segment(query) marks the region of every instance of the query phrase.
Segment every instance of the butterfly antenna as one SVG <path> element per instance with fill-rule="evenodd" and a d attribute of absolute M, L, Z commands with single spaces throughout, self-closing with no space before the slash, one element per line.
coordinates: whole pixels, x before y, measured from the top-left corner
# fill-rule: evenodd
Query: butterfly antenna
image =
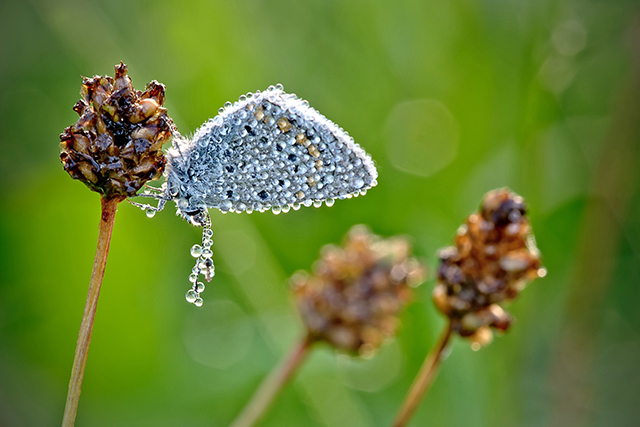
<path fill-rule="evenodd" d="M 213 244 L 212 238 L 213 234 L 211 227 L 211 219 L 206 209 L 202 212 L 204 216 L 203 221 L 203 226 L 202 245 L 193 245 L 190 251 L 192 256 L 197 259 L 188 280 L 193 284 L 187 292 L 185 297 L 187 301 L 199 307 L 203 304 L 203 300 L 200 295 L 204 291 L 205 287 L 204 283 L 198 281 L 199 274 L 204 274 L 206 281 L 210 282 L 215 274 L 215 270 L 212 258 L 213 254 L 211 248 Z"/>

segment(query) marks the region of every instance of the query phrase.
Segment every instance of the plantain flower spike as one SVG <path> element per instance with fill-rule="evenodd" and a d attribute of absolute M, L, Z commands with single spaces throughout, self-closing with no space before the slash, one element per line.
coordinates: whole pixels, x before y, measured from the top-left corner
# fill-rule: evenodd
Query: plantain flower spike
<path fill-rule="evenodd" d="M 81 89 L 81 98 L 73 108 L 80 116 L 79 120 L 60 135 L 61 143 L 60 157 L 65 169 L 73 178 L 81 181 L 92 190 L 101 193 L 104 198 L 124 198 L 132 196 L 148 181 L 158 178 L 162 174 L 166 160 L 161 146 L 171 138 L 174 125 L 163 106 L 165 99 L 165 86 L 155 81 L 149 82 L 144 92 L 135 90 L 127 73 L 127 67 L 122 62 L 115 66 L 115 78 L 98 76 L 84 78 Z"/>
<path fill-rule="evenodd" d="M 313 265 L 313 273 L 297 272 L 291 279 L 294 297 L 311 339 L 315 341 L 325 341 L 336 348 L 365 356 L 370 355 L 395 334 L 399 323 L 398 315 L 413 295 L 411 288 L 424 282 L 425 268 L 411 254 L 411 246 L 405 238 L 397 237 L 383 239 L 373 234 L 364 226 L 355 226 L 348 233 L 342 247 L 327 245 L 321 251 L 321 258 Z"/>
<path fill-rule="evenodd" d="M 478 213 L 472 214 L 458 230 L 454 245 L 440 250 L 439 255 L 441 263 L 438 272 L 437 283 L 432 295 L 437 308 L 451 320 L 453 330 L 461 336 L 470 338 L 474 351 L 490 343 L 493 337 L 492 328 L 503 331 L 508 329 L 514 319 L 498 304 L 514 299 L 525 287 L 529 281 L 546 275 L 546 270 L 541 266 L 540 253 L 536 245 L 526 213 L 525 201 L 522 197 L 505 188 L 491 191 L 485 195 Z"/>

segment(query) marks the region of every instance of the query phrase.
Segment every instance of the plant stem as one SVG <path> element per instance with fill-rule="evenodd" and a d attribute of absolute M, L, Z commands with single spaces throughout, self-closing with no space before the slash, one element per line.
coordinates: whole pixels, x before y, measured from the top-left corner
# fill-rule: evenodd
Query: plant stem
<path fill-rule="evenodd" d="M 408 424 L 415 411 L 429 389 L 435 378 L 438 372 L 440 363 L 443 359 L 443 355 L 447 347 L 449 341 L 452 335 L 452 323 L 448 321 L 438 340 L 426 358 L 420 370 L 404 400 L 402 405 L 393 423 L 393 427 L 403 427 Z"/>
<path fill-rule="evenodd" d="M 309 352 L 313 340 L 306 334 L 301 341 L 297 343 L 286 357 L 271 372 L 262 383 L 239 415 L 230 426 L 233 427 L 249 427 L 255 425 L 265 413 L 274 400 L 277 395 L 291 378 L 305 359 Z"/>
<path fill-rule="evenodd" d="M 117 198 L 106 199 L 101 198 L 101 215 L 97 245 L 91 278 L 85 307 L 79 333 L 71 375 L 62 425 L 64 427 L 70 427 L 74 425 L 89 348 L 100 289 L 102 283 L 113 227 L 117 205 L 121 200 Z"/>

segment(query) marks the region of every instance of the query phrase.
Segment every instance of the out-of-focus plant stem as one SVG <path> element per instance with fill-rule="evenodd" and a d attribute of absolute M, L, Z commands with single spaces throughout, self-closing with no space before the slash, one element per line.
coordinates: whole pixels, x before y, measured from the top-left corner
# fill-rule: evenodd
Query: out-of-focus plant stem
<path fill-rule="evenodd" d="M 89 348 L 91 339 L 98 299 L 105 269 L 115 216 L 117 205 L 122 199 L 113 197 L 109 199 L 101 198 L 101 216 L 99 226 L 99 232 L 96 251 L 88 294 L 79 333 L 71 375 L 62 425 L 64 427 L 70 427 L 74 425 Z"/>
<path fill-rule="evenodd" d="M 266 412 L 278 394 L 295 373 L 306 358 L 313 343 L 313 339 L 306 334 L 291 350 L 287 356 L 272 371 L 265 379 L 254 394 L 254 395 L 231 425 L 231 427 L 249 427 L 255 425 Z"/>
<path fill-rule="evenodd" d="M 393 423 L 393 427 L 402 427 L 407 425 L 418 406 L 428 391 L 438 372 L 440 364 L 444 357 L 445 351 L 452 335 L 452 323 L 448 321 L 440 337 L 426 358 L 420 370 L 404 400 L 402 405 Z"/>

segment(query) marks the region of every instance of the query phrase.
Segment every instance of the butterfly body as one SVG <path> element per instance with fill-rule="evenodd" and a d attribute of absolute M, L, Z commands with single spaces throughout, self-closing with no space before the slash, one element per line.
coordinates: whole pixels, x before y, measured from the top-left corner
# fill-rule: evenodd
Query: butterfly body
<path fill-rule="evenodd" d="M 214 208 L 224 212 L 246 212 L 272 210 L 277 213 L 312 205 L 319 207 L 323 202 L 331 206 L 333 201 L 363 194 L 377 183 L 377 171 L 370 156 L 341 128 L 293 94 L 285 93 L 281 85 L 271 86 L 265 91 L 241 96 L 236 103 L 227 102 L 218 115 L 201 126 L 191 138 L 184 138 L 175 131 L 172 148 L 167 151 L 166 186 L 138 195 L 159 199 L 158 207 L 130 202 L 145 210 L 149 218 L 164 208 L 166 202 L 173 200 L 177 206 L 177 214 L 196 226 L 203 226 L 202 244 L 191 247 L 191 255 L 197 259 L 188 280 L 193 284 L 185 295 L 188 302 L 201 306 L 203 301 L 200 295 L 206 287 L 198 279 L 202 274 L 208 282 L 216 274 L 212 258 L 213 234 L 208 209 Z"/>
<path fill-rule="evenodd" d="M 341 199 L 367 190 L 376 184 L 377 172 L 369 155 L 343 130 L 293 94 L 286 94 L 279 85 L 262 92 L 242 97 L 235 104 L 227 103 L 218 115 L 201 126 L 191 139 L 176 138 L 173 148 L 168 152 L 167 189 L 168 197 L 176 201 L 178 213 L 194 224 L 201 225 L 207 208 L 215 208 L 224 212 L 263 211 L 268 209 L 311 204 L 334 199 Z"/>

